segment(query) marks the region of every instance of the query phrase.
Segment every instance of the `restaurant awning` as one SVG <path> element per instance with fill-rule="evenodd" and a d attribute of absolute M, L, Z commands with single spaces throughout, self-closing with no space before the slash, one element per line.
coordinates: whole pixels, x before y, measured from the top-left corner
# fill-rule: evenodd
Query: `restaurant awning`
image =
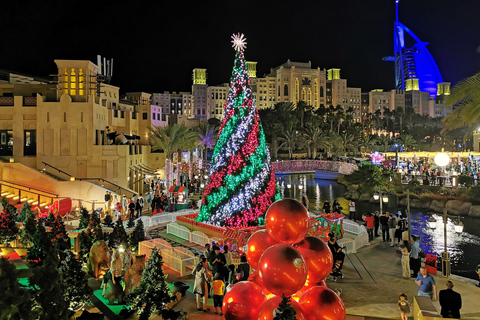
<path fill-rule="evenodd" d="M 172 186 L 169 190 L 170 193 L 182 193 L 185 188 L 184 186 Z"/>

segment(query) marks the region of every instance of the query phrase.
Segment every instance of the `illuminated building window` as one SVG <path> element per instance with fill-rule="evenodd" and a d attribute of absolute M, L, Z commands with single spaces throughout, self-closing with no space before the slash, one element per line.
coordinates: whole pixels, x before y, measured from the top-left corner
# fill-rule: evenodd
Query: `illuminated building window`
<path fill-rule="evenodd" d="M 300 100 L 299 95 L 300 95 L 299 88 L 299 82 L 297 77 L 295 80 L 295 100 L 298 101 Z"/>
<path fill-rule="evenodd" d="M 305 102 L 307 101 L 306 96 L 306 92 L 305 88 L 302 88 L 302 101 L 306 101 Z M 297 100 L 298 102 L 298 99 Z"/>
<path fill-rule="evenodd" d="M 79 69 L 79 76 L 78 80 L 79 84 L 79 95 L 83 95 L 85 94 L 84 87 L 85 83 L 83 69 Z"/>
<path fill-rule="evenodd" d="M 311 93 L 311 89 L 309 88 L 307 92 L 307 103 L 308 105 L 312 105 Z"/>

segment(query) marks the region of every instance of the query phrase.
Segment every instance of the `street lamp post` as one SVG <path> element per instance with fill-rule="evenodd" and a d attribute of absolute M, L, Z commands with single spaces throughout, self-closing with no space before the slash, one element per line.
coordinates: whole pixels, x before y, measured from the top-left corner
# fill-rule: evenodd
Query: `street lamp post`
<path fill-rule="evenodd" d="M 447 250 L 447 210 L 448 209 L 444 208 L 443 220 L 444 224 L 444 250 L 441 254 L 442 260 L 442 277 L 445 278 L 450 279 L 451 275 L 451 269 L 450 256 Z"/>

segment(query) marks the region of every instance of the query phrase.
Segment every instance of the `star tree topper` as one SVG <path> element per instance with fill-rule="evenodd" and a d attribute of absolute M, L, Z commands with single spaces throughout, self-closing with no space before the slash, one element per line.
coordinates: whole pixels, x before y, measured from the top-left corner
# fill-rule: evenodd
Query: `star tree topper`
<path fill-rule="evenodd" d="M 232 40 L 232 47 L 237 51 L 244 51 L 245 48 L 247 43 L 243 33 L 242 34 L 238 33 L 236 34 L 234 34 L 231 36 Z"/>

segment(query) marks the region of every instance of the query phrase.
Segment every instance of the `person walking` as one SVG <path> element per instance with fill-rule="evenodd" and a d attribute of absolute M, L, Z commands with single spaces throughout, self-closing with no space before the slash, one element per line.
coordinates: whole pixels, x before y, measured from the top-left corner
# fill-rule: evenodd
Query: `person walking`
<path fill-rule="evenodd" d="M 352 200 L 350 200 L 349 205 L 350 220 L 352 220 L 352 216 L 355 223 L 356 221 L 356 214 L 355 216 L 356 211 L 355 206 L 355 202 Z"/>
<path fill-rule="evenodd" d="M 380 223 L 379 218 L 379 213 L 377 210 L 374 214 L 374 233 L 375 237 L 379 237 L 379 236 L 378 232 Z"/>
<path fill-rule="evenodd" d="M 136 206 L 134 200 L 132 200 L 134 199 L 130 200 L 128 205 L 129 213 L 126 218 L 128 219 L 130 215 L 135 215 L 135 210 Z"/>
<path fill-rule="evenodd" d="M 334 200 L 332 207 L 332 211 L 335 212 L 340 213 L 341 209 L 341 207 L 338 201 L 336 200 Z"/>
<path fill-rule="evenodd" d="M 240 259 L 240 261 L 241 261 L 236 270 L 238 277 L 238 273 L 242 275 L 242 278 L 239 280 L 237 281 L 245 281 L 249 278 L 250 274 L 250 266 L 248 263 L 246 255 L 242 255 Z"/>
<path fill-rule="evenodd" d="M 437 300 L 437 292 L 435 282 L 433 278 L 428 273 L 426 269 L 427 268 L 421 267 L 420 270 L 420 275 L 419 273 L 415 281 L 415 282 L 418 286 L 418 290 L 417 295 L 420 296 L 425 296 L 429 297 L 433 300 Z"/>
<path fill-rule="evenodd" d="M 383 241 L 389 241 L 389 229 L 388 222 L 389 220 L 388 216 L 388 212 L 384 212 L 380 218 L 379 216 L 379 220 L 382 232 L 382 237 Z"/>
<path fill-rule="evenodd" d="M 225 255 L 221 252 L 219 247 L 215 245 L 214 247 L 213 245 L 213 251 L 211 255 L 210 256 L 209 263 L 212 268 L 213 273 L 214 277 L 217 273 L 221 273 L 222 280 L 223 278 L 226 273 L 226 262 Z"/>
<path fill-rule="evenodd" d="M 398 218 L 397 225 L 396 236 L 398 244 L 400 244 L 402 241 L 402 233 L 406 230 L 407 226 L 407 222 L 406 221 L 400 213 L 399 216 L 399 220 Z"/>
<path fill-rule="evenodd" d="M 324 213 L 325 213 L 329 214 L 330 212 L 330 204 L 328 200 L 325 200 L 323 207 L 323 209 Z"/>
<path fill-rule="evenodd" d="M 141 216 L 142 212 L 142 207 L 140 203 L 140 199 L 137 198 L 135 205 L 135 209 L 136 213 L 135 217 L 136 219 Z"/>
<path fill-rule="evenodd" d="M 410 262 L 410 267 L 413 272 L 412 276 L 411 277 L 416 279 L 420 268 L 421 262 L 419 255 L 420 247 L 419 249 L 419 244 L 416 236 L 412 235 L 411 237 L 411 241 Z"/>
<path fill-rule="evenodd" d="M 454 285 L 452 281 L 448 280 L 446 284 L 447 288 L 439 292 L 439 300 L 441 308 L 441 314 L 443 318 L 460 318 L 460 310 L 462 306 L 462 302 L 461 295 L 453 290 Z"/>
<path fill-rule="evenodd" d="M 397 304 L 401 314 L 401 320 L 408 320 L 408 315 L 411 311 L 411 303 L 407 298 L 407 297 L 405 293 L 400 293 L 399 295 L 398 304 Z"/>
<path fill-rule="evenodd" d="M 215 314 L 222 316 L 222 309 L 223 299 L 225 292 L 225 284 L 222 279 L 222 274 L 218 273 L 214 276 L 214 280 L 212 285 L 211 292 L 213 296 L 214 306 L 215 310 Z"/>
<path fill-rule="evenodd" d="M 405 245 L 401 250 L 402 255 L 401 260 L 402 271 L 402 275 L 404 279 L 409 279 L 410 277 L 410 252 L 409 252 L 407 247 Z"/>
<path fill-rule="evenodd" d="M 366 223 L 367 232 L 369 236 L 369 241 L 372 241 L 373 239 L 374 221 L 374 219 L 372 215 L 368 213 L 367 215 L 362 215 L 362 218 Z M 369 245 L 370 245 L 370 243 L 366 244 Z"/>
<path fill-rule="evenodd" d="M 193 291 L 196 297 L 196 304 L 199 311 L 203 310 L 204 312 L 208 312 L 208 284 L 211 279 L 211 274 L 208 268 L 207 263 L 207 259 L 203 256 L 200 261 L 191 273 L 195 276 L 194 286 Z"/>
<path fill-rule="evenodd" d="M 394 245 L 395 236 L 396 226 L 396 222 L 395 218 L 393 214 L 391 214 L 390 213 L 388 222 L 389 232 L 389 237 L 391 241 L 390 247 L 393 247 Z"/>
<path fill-rule="evenodd" d="M 111 212 L 111 203 L 112 201 L 110 192 L 107 191 L 104 197 L 105 203 L 105 212 L 108 214 L 112 213 Z"/>

